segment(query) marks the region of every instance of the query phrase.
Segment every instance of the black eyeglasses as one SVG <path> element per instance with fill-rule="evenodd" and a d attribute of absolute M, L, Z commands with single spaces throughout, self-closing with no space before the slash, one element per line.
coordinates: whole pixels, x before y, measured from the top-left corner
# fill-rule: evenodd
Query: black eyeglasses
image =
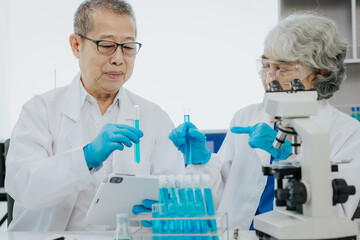
<path fill-rule="evenodd" d="M 123 54 L 128 56 L 132 56 L 136 55 L 139 51 L 142 45 L 141 43 L 136 42 L 132 42 L 122 43 L 120 44 L 112 41 L 102 40 L 94 40 L 86 37 L 80 34 L 76 34 L 79 36 L 96 44 L 97 46 L 97 50 L 101 53 L 109 55 L 114 53 L 120 45 Z"/>

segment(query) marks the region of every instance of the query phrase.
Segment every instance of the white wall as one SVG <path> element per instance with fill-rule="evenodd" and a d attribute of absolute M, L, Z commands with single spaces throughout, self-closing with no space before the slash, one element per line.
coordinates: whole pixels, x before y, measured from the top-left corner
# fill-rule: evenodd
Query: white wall
<path fill-rule="evenodd" d="M 256 74 L 255 59 L 261 55 L 264 37 L 270 28 L 276 23 L 278 13 L 277 0 L 151 0 L 130 0 L 136 14 L 139 32 L 138 41 L 143 43 L 143 47 L 138 55 L 134 75 L 125 87 L 155 102 L 168 112 L 175 124 L 182 122 L 183 106 L 190 105 L 191 119 L 200 129 L 226 129 L 235 111 L 243 106 L 262 100 L 263 90 Z M 10 33 L 7 46 L 1 45 L 1 52 L 5 52 L 6 60 L 0 57 L 2 74 L 1 75 L 0 106 L 2 111 L 10 102 L 10 109 L 4 119 L 0 119 L 0 138 L 9 137 L 9 131 L 14 125 L 19 115 L 22 105 L 35 94 L 44 92 L 54 87 L 54 68 L 57 74 L 57 86 L 62 86 L 70 82 L 78 70 L 77 62 L 73 56 L 67 39 L 72 32 L 72 17 L 81 0 L 62 1 L 36 0 L 29 1 L 25 0 L 1 0 L 0 17 L 4 18 Z M 3 5 L 8 6 L 9 14 L 3 15 Z M 6 32 L 0 31 L 0 40 L 7 36 Z M 7 77 L 3 78 L 4 70 L 8 70 Z M 4 61 L 8 61 L 10 66 L 5 67 Z"/>
<path fill-rule="evenodd" d="M 15 1 L 7 0 L 11 8 L 10 13 L 11 39 L 11 77 L 9 80 L 9 87 L 11 107 L 11 129 L 17 120 L 23 104 L 35 94 L 39 94 L 54 88 L 54 69 L 56 68 L 58 82 L 57 85 L 60 86 L 69 83 L 78 70 L 77 62 L 73 56 L 68 41 L 69 36 L 72 32 L 72 18 L 77 6 L 82 1 L 78 0 L 65 1 L 31 0 L 33 1 L 19 0 Z"/>
<path fill-rule="evenodd" d="M 128 87 L 161 105 L 170 115 L 176 125 L 183 121 L 183 105 L 190 105 L 191 119 L 200 129 L 226 129 L 235 111 L 244 106 L 262 100 L 263 92 L 262 86 L 257 77 L 255 59 L 261 56 L 264 37 L 271 27 L 277 23 L 277 0 L 193 0 L 171 1 L 166 0 L 148 1 L 131 1 L 135 10 L 137 17 L 139 32 L 138 40 L 144 43 L 144 47 L 138 56 L 136 68 L 132 81 L 127 83 Z"/>
<path fill-rule="evenodd" d="M 11 123 L 11 108 L 9 104 L 10 102 L 9 85 L 8 81 L 10 78 L 10 72 L 9 70 L 11 58 L 11 50 L 9 46 L 11 42 L 9 18 L 10 18 L 9 11 L 10 7 L 7 1 L 0 1 L 0 63 L 0 141 L 3 141 L 6 137 L 10 136 L 11 128 L 10 129 Z"/>

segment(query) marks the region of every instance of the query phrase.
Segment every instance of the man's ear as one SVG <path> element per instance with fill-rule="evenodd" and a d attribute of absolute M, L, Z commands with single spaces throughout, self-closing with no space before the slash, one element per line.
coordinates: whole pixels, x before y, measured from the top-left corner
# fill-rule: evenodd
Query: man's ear
<path fill-rule="evenodd" d="M 79 58 L 80 56 L 79 47 L 80 49 L 80 36 L 79 36 L 76 34 L 71 34 L 69 38 L 69 42 L 73 53 L 76 58 Z"/>

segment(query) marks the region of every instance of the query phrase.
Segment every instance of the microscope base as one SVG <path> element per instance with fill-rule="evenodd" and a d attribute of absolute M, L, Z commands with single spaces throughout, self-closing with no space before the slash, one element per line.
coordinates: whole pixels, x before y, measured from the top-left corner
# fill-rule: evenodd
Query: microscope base
<path fill-rule="evenodd" d="M 326 218 L 315 218 L 309 217 L 293 212 L 276 209 L 276 210 L 256 216 L 255 215 L 254 224 L 258 237 L 261 239 L 275 240 L 276 239 L 280 240 L 282 239 L 295 240 L 318 239 L 341 240 L 356 240 L 357 230 L 357 224 L 354 222 L 334 217 Z"/>
<path fill-rule="evenodd" d="M 281 240 L 276 238 L 275 238 L 264 233 L 256 230 L 256 236 L 259 237 L 260 240 Z M 357 239 L 356 236 L 353 236 L 349 237 L 343 237 L 337 238 L 325 239 L 328 240 L 355 240 Z M 303 240 L 302 238 L 301 240 Z"/>

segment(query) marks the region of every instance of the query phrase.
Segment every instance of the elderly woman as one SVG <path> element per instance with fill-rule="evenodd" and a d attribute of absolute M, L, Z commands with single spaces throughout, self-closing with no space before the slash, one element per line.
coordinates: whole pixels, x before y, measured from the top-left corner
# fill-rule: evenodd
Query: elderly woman
<path fill-rule="evenodd" d="M 349 185 L 355 185 L 357 192 L 355 196 L 351 196 L 345 204 L 339 204 L 334 207 L 335 214 L 339 217 L 351 219 L 359 202 L 360 190 L 360 125 L 356 120 L 332 107 L 327 101 L 340 86 L 345 77 L 344 61 L 346 54 L 346 43 L 341 40 L 333 21 L 324 17 L 308 14 L 293 14 L 284 19 L 270 31 L 265 41 L 264 53 L 259 61 L 260 69 L 259 73 L 265 89 L 268 83 L 274 79 L 278 80 L 284 89 L 289 89 L 289 82 L 296 78 L 301 80 L 306 89 L 315 88 L 318 94 L 318 115 L 310 117 L 329 133 L 331 150 L 331 162 L 336 163 L 346 159 L 353 159 L 350 163 L 341 165 L 338 173 L 333 173 L 332 178 L 344 178 Z M 288 139 L 281 150 L 271 147 L 277 132 L 274 128 L 274 121 L 264 110 L 261 104 L 254 104 L 239 110 L 232 119 L 228 133 L 218 154 L 210 156 L 205 146 L 205 136 L 192 124 L 182 124 L 171 132 L 170 138 L 177 147 L 184 152 L 186 148 L 185 139 L 186 135 L 190 137 L 194 165 L 188 166 L 188 172 L 201 171 L 210 173 L 214 179 L 213 188 L 214 199 L 221 199 L 217 211 L 227 211 L 230 229 L 236 229 L 245 230 L 252 229 L 252 222 L 255 215 L 269 211 L 273 209 L 274 194 L 274 178 L 263 176 L 262 171 L 262 165 L 268 164 L 272 161 L 287 159 L 291 152 L 291 144 Z"/>

